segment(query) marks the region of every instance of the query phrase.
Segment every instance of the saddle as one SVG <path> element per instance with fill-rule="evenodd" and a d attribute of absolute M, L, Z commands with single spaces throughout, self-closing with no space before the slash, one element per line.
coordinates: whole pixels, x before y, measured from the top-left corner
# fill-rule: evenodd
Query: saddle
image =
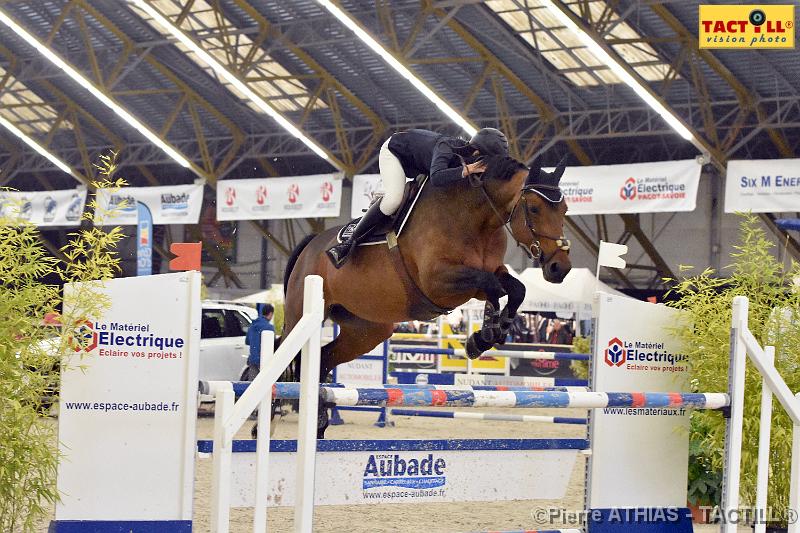
<path fill-rule="evenodd" d="M 403 198 L 398 209 L 388 222 L 375 228 L 360 242 L 357 246 L 368 246 L 388 243 L 387 234 L 393 231 L 399 238 L 421 193 L 428 181 L 428 176 L 421 175 L 413 180 L 406 182 Z M 360 217 L 344 225 L 337 234 L 337 242 L 341 243 L 350 238 L 354 229 L 360 220 Z M 373 203 L 381 199 L 376 198 Z"/>

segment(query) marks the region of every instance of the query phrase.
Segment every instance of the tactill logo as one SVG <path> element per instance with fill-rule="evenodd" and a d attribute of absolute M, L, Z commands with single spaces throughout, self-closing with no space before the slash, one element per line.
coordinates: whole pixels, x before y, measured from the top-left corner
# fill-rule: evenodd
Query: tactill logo
<path fill-rule="evenodd" d="M 736 5 L 699 5 L 699 25 L 698 36 L 700 48 L 795 48 L 794 5 L 777 5 L 773 4 L 753 5 L 748 4 Z"/>
<path fill-rule="evenodd" d="M 636 198 L 637 192 L 637 184 L 635 178 L 631 177 L 626 180 L 624 184 L 620 190 L 620 197 L 624 200 L 632 200 Z"/>
<path fill-rule="evenodd" d="M 604 360 L 610 366 L 615 366 L 619 367 L 625 363 L 627 359 L 626 355 L 626 351 L 623 343 L 620 339 L 615 337 L 609 341 L 608 346 L 604 352 L 605 355 Z"/>

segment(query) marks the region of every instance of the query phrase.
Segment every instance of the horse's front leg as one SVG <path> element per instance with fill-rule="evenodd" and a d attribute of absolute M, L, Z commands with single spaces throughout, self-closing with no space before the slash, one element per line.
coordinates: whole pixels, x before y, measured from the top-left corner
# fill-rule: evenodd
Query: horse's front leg
<path fill-rule="evenodd" d="M 471 334 L 466 344 L 466 354 L 472 359 L 480 357 L 482 353 L 492 347 L 499 340 L 501 320 L 499 299 L 507 293 L 501 283 L 500 278 L 493 273 L 469 267 L 461 266 L 447 274 L 441 281 L 443 287 L 452 292 L 468 292 L 472 290 L 477 290 L 486 296 L 486 304 L 483 327 L 479 332 Z"/>
<path fill-rule="evenodd" d="M 503 344 L 517 314 L 519 308 L 523 302 L 526 294 L 526 289 L 524 284 L 509 273 L 505 266 L 501 266 L 495 273 L 500 283 L 504 290 L 508 295 L 508 300 L 506 306 L 501 312 L 499 321 L 500 339 L 495 341 L 496 343 Z"/>

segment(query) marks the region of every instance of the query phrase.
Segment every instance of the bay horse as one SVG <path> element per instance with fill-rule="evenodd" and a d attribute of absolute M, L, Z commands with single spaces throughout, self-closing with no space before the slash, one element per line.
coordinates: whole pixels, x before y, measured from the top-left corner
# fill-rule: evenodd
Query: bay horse
<path fill-rule="evenodd" d="M 295 248 L 287 264 L 284 280 L 285 300 L 284 336 L 289 333 L 302 315 L 303 285 L 306 276 L 316 274 L 323 278 L 326 315 L 340 326 L 339 335 L 322 349 L 321 381 L 338 365 L 355 359 L 390 337 L 397 321 L 429 320 L 474 298 L 486 301 L 483 328 L 469 337 L 465 350 L 472 359 L 502 341 L 525 297 L 525 286 L 508 272 L 503 263 L 507 242 L 506 231 L 534 259 L 540 262 L 546 280 L 559 284 L 571 268 L 568 240 L 563 237 L 563 225 L 567 207 L 558 185 L 565 168 L 563 159 L 552 173 L 536 167 L 530 168 L 509 157 L 495 156 L 486 158 L 486 170 L 481 177 L 474 176 L 447 187 L 425 185 L 399 238 L 389 234 L 388 245 L 359 246 L 345 266 L 337 270 L 324 253 L 336 242 L 338 228 L 331 228 L 316 236 L 310 235 Z M 505 308 L 501 310 L 499 299 L 507 294 L 509 298 Z"/>

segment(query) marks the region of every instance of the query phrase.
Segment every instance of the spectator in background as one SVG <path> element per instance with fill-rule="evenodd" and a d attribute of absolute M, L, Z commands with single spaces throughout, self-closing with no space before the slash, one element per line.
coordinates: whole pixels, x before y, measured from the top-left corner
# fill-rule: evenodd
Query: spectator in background
<path fill-rule="evenodd" d="M 537 343 L 546 343 L 547 341 L 549 330 L 549 323 L 548 319 L 544 318 L 539 314 L 535 314 L 535 322 L 532 329 L 534 337 L 532 342 Z"/>
<path fill-rule="evenodd" d="M 558 319 L 553 319 L 548 333 L 547 340 L 547 344 L 560 344 L 564 345 L 571 344 L 572 340 L 568 330 L 563 326 L 563 322 Z"/>
<path fill-rule="evenodd" d="M 251 381 L 258 375 L 260 368 L 261 342 L 261 333 L 264 331 L 275 331 L 274 325 L 271 323 L 274 313 L 274 306 L 270 304 L 265 304 L 262 310 L 262 316 L 253 321 L 247 331 L 245 342 L 250 348 L 248 360 L 248 365 L 242 376 L 242 381 Z"/>

